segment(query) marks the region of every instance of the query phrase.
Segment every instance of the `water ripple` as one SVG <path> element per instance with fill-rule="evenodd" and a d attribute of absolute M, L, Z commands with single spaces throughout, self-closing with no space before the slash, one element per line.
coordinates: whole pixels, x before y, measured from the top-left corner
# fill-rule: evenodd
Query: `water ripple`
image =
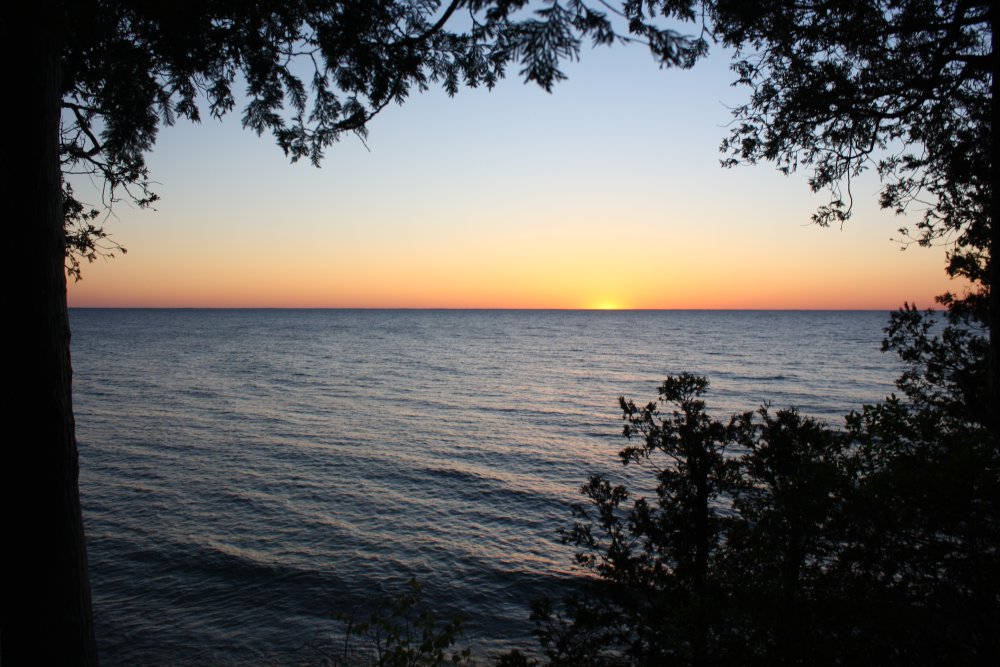
<path fill-rule="evenodd" d="M 652 400 L 665 375 L 689 370 L 710 376 L 709 407 L 722 416 L 770 401 L 840 424 L 846 411 L 889 394 L 898 368 L 877 350 L 886 313 L 776 312 L 261 311 L 73 310 L 75 397 L 81 456 L 81 487 L 89 542 L 96 624 L 104 664 L 237 664 L 293 661 L 304 641 L 331 630 L 330 612 L 364 609 L 377 594 L 396 592 L 411 575 L 422 579 L 430 606 L 444 614 L 464 608 L 470 641 L 482 650 L 531 644 L 527 601 L 570 585 L 573 574 L 571 552 L 557 540 L 582 481 L 595 471 L 643 483 L 617 464 L 621 427 L 617 397 Z"/>

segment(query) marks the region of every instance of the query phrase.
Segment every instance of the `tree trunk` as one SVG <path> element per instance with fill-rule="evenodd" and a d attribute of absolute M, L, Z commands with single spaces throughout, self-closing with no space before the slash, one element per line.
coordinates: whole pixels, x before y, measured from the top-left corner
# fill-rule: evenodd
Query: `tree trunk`
<path fill-rule="evenodd" d="M 3 313 L 6 318 L 2 402 L 5 435 L 0 462 L 3 492 L 3 527 L 0 659 L 4 665 L 96 665 L 87 561 L 78 488 L 78 467 L 72 403 L 59 148 L 61 49 L 64 11 L 58 2 L 44 2 L 8 3 L 0 12 L 6 78 L 3 197 L 8 233 L 8 250 L 3 261 Z"/>
<path fill-rule="evenodd" d="M 989 290 L 989 325 L 990 329 L 989 382 L 990 427 L 993 431 L 994 445 L 1000 451 L 1000 426 L 997 406 L 1000 401 L 1000 295 L 997 290 L 1000 286 L 1000 272 L 998 272 L 998 264 L 994 255 L 1000 243 L 1000 230 L 997 226 L 996 216 L 997 212 L 997 202 L 995 190 L 991 189 L 992 199 L 990 203 Z M 991 98 L 995 101 L 998 84 L 997 79 L 998 61 L 1000 57 L 995 48 L 994 24 L 991 18 L 990 26 L 993 75 L 991 91 Z M 989 182 L 995 184 L 992 177 L 992 160 L 990 166 Z M 995 6 L 990 13 L 995 11 Z"/>
<path fill-rule="evenodd" d="M 707 587 L 710 540 L 709 532 L 710 462 L 712 455 L 710 449 L 714 443 L 709 440 L 696 443 L 699 448 L 693 460 L 689 457 L 688 464 L 694 473 L 694 482 L 696 489 L 696 514 L 694 518 L 695 544 L 695 555 L 693 583 L 693 589 L 695 608 L 695 626 L 692 640 L 693 648 L 693 664 L 697 667 L 703 667 L 708 664 L 708 636 L 709 632 L 708 609 L 710 602 L 707 595 Z"/>

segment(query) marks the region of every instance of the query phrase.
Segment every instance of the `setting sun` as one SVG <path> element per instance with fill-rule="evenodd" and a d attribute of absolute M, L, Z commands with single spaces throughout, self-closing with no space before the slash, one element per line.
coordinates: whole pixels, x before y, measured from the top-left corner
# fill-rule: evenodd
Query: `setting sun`
<path fill-rule="evenodd" d="M 588 309 L 593 310 L 619 310 L 623 309 L 623 306 L 616 302 L 612 301 L 599 301 L 590 306 Z"/>
<path fill-rule="evenodd" d="M 944 249 L 902 252 L 889 240 L 900 223 L 879 211 L 877 199 L 858 200 L 852 221 L 839 231 L 806 224 L 823 198 L 815 199 L 801 176 L 789 178 L 766 169 L 722 170 L 718 163 L 719 129 L 729 117 L 718 96 L 728 95 L 729 61 L 725 53 L 702 64 L 698 77 L 658 70 L 642 53 L 622 49 L 577 68 L 556 97 L 511 80 L 491 91 L 466 91 L 454 98 L 431 92 L 408 101 L 405 110 L 380 116 L 367 143 L 342 141 L 319 170 L 303 163 L 290 166 L 280 149 L 247 136 L 238 120 L 166 127 L 148 163 L 161 184 L 156 211 L 119 207 L 108 229 L 129 250 L 128 255 L 84 265 L 82 282 L 69 284 L 69 305 L 87 307 L 532 308 L 607 310 L 638 309 L 892 309 L 907 301 L 928 305 L 950 286 L 942 268 Z M 99 191 L 85 196 L 89 183 L 79 179 L 74 185 L 83 201 L 100 201 Z M 629 123 L 607 125 L 624 103 L 632 112 Z M 856 192 L 878 192 L 878 179 L 854 181 Z M 591 113 L 569 129 L 563 119 L 582 107 Z M 487 133 L 469 118 L 494 118 Z M 517 119 L 526 108 L 534 114 L 529 125 Z M 677 95 L 689 102 L 679 109 L 668 104 Z M 601 141 L 580 142 L 581 133 Z"/>

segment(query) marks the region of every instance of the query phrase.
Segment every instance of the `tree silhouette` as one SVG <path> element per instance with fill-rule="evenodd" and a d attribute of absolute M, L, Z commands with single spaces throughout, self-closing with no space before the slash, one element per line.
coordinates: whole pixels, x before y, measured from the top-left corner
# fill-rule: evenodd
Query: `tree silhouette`
<path fill-rule="evenodd" d="M 995 664 L 1000 654 L 995 628 L 1000 615 L 1000 524 L 1000 461 L 987 428 L 950 407 L 962 396 L 927 404 L 919 396 L 893 397 L 848 416 L 845 430 L 835 430 L 790 410 L 769 411 L 768 406 L 721 421 L 706 414 L 701 395 L 708 386 L 705 378 L 685 375 L 668 378 L 660 389 L 660 402 L 641 408 L 621 398 L 626 437 L 641 436 L 641 445 L 630 444 L 619 453 L 623 464 L 644 466 L 655 480 L 655 492 L 647 498 L 597 475 L 580 489 L 589 502 L 573 509 L 576 520 L 563 539 L 578 548 L 576 562 L 594 576 L 584 579 L 580 591 L 559 602 L 541 601 L 534 610 L 537 632 L 551 665 L 862 664 L 898 665 Z"/>
<path fill-rule="evenodd" d="M 704 40 L 657 26 L 641 3 L 624 3 L 619 11 L 625 31 L 619 35 L 600 1 L 595 9 L 579 1 L 529 3 L 523 0 L 371 1 L 300 0 L 247 3 L 234 0 L 85 0 L 6 3 L 0 13 L 7 90 L 17 98 L 5 106 L 7 137 L 2 185 L 8 218 L 17 229 L 17 249 L 4 264 L 7 339 L 2 415 L 8 425 L 25 425 L 3 445 L 4 536 L 1 659 L 8 664 L 92 664 L 96 662 L 78 485 L 77 456 L 72 407 L 65 272 L 80 277 L 80 262 L 115 248 L 98 222 L 99 213 L 76 199 L 66 176 L 87 174 L 103 186 L 103 206 L 125 199 L 144 207 L 156 200 L 143 156 L 154 146 L 160 126 L 235 112 L 243 88 L 242 124 L 259 135 L 269 131 L 291 160 L 307 159 L 317 164 L 344 132 L 365 134 L 367 121 L 385 108 L 435 84 L 453 94 L 460 86 L 491 86 L 515 63 L 523 78 L 548 90 L 561 78 L 560 63 L 575 58 L 585 37 L 599 44 L 641 40 L 662 65 L 689 66 L 707 49 Z M 692 2 L 665 3 L 656 14 L 692 20 Z"/>
<path fill-rule="evenodd" d="M 1000 306 L 996 300 L 996 265 L 990 260 L 997 240 L 992 172 L 992 127 L 997 58 L 993 46 L 994 4 L 986 1 L 948 0 L 854 0 L 832 3 L 822 0 L 764 2 L 721 0 L 711 3 L 717 38 L 738 50 L 733 64 L 739 83 L 751 89 L 750 101 L 736 108 L 730 136 L 722 143 L 728 163 L 770 161 L 786 172 L 808 167 L 813 190 L 830 190 L 832 199 L 813 216 L 820 225 L 846 222 L 852 210 L 851 181 L 866 170 L 874 170 L 882 180 L 881 206 L 899 213 L 912 212 L 921 215 L 914 229 L 900 228 L 901 241 L 929 245 L 941 242 L 950 244 L 947 273 L 968 280 L 972 290 L 963 296 L 944 295 L 939 299 L 966 326 L 980 328 L 989 342 L 987 396 L 981 397 L 993 405 L 1000 403 Z"/>
<path fill-rule="evenodd" d="M 596 475 L 581 490 L 596 508 L 596 514 L 583 505 L 573 508 L 578 520 L 564 539 L 582 549 L 577 562 L 599 575 L 609 594 L 588 595 L 570 602 L 574 623 L 542 632 L 555 664 L 613 661 L 622 655 L 637 663 L 662 664 L 678 662 L 704 665 L 714 661 L 709 639 L 723 613 L 716 583 L 721 552 L 731 521 L 719 511 L 722 502 L 732 494 L 733 468 L 726 456 L 726 449 L 736 444 L 747 424 L 745 418 L 735 417 L 726 423 L 709 418 L 702 395 L 709 385 L 705 378 L 684 374 L 668 378 L 659 389 L 659 402 L 670 410 L 664 414 L 656 402 L 640 407 L 630 400 L 619 399 L 625 423 L 624 436 L 639 442 L 620 451 L 621 463 L 649 468 L 657 480 L 655 501 L 637 498 L 626 512 L 621 506 L 630 498 L 627 489 Z M 570 638 L 560 636 L 567 627 L 572 627 Z"/>
<path fill-rule="evenodd" d="M 724 163 L 771 161 L 786 173 L 808 167 L 813 190 L 829 189 L 832 199 L 813 216 L 817 224 L 844 223 L 851 215 L 851 180 L 871 168 L 883 179 L 881 206 L 900 212 L 922 211 L 914 233 L 902 229 L 903 238 L 923 245 L 950 242 L 947 272 L 970 282 L 968 293 L 938 297 L 948 310 L 944 322 L 907 305 L 891 316 L 882 349 L 897 353 L 906 368 L 896 384 L 906 399 L 892 397 L 848 416 L 845 431 L 834 432 L 790 411 L 733 417 L 731 449 L 746 451 L 721 480 L 713 512 L 727 521 L 709 542 L 717 567 L 706 570 L 714 618 L 677 591 L 689 577 L 672 554 L 689 540 L 643 519 L 650 504 L 641 498 L 624 508 L 630 490 L 591 481 L 583 490 L 598 512 L 581 512 L 569 540 L 581 549 L 578 561 L 594 568 L 599 578 L 586 593 L 557 606 L 548 601 L 536 611 L 540 637 L 553 664 L 571 664 L 581 657 L 593 664 L 660 664 L 666 656 L 656 647 L 667 646 L 677 664 L 995 664 L 1000 656 L 995 629 L 1000 621 L 1000 445 L 997 440 L 998 338 L 992 185 L 992 106 L 996 72 L 992 3 L 959 1 L 745 2 L 706 2 L 715 37 L 738 50 L 733 69 L 751 92 L 750 102 L 736 108 Z M 657 471 L 657 517 L 696 513 L 695 496 L 669 495 L 667 480 L 689 474 L 691 467 L 675 457 L 671 473 Z M 659 579 L 633 577 L 636 562 Z M 622 400 L 626 420 L 634 419 L 634 405 Z M 634 600 L 659 600 L 659 605 L 635 606 Z M 689 448 L 703 440 L 688 432 Z"/>
<path fill-rule="evenodd" d="M 9 424 L 27 424 L 3 448 L 4 524 L 8 530 L 3 565 L 2 652 L 8 662 L 95 663 L 84 543 L 78 493 L 65 280 L 109 243 L 95 213 L 76 199 L 64 175 L 86 173 L 103 183 L 105 206 L 125 197 L 142 207 L 156 200 L 143 156 L 154 146 L 160 125 L 236 112 L 236 86 L 245 88 L 242 124 L 258 134 L 270 132 L 291 160 L 308 159 L 316 163 L 345 132 L 363 134 L 372 116 L 433 84 L 454 92 L 461 86 L 492 86 L 513 63 L 523 78 L 549 89 L 563 77 L 559 64 L 576 57 L 584 38 L 600 44 L 642 41 L 662 65 L 691 67 L 713 37 L 740 50 L 736 73 L 751 90 L 751 101 L 738 110 L 728 147 L 733 160 L 773 160 L 784 170 L 811 165 L 813 188 L 833 187 L 834 198 L 816 214 L 819 222 L 844 221 L 850 212 L 850 179 L 870 165 L 887 179 L 882 205 L 901 211 L 928 201 L 914 238 L 924 244 L 943 237 L 954 243 L 947 270 L 972 281 L 973 292 L 965 297 L 943 296 L 957 327 L 986 325 L 989 341 L 986 417 L 994 435 L 1000 359 L 993 250 L 992 105 L 995 71 L 992 3 L 955 0 L 744 2 L 725 0 L 629 0 L 613 7 L 605 2 L 493 0 L 339 2 L 300 0 L 290 2 L 44 0 L 4 4 L 0 17 L 9 95 L 3 195 L 18 240 L 4 265 L 8 347 L 1 414 Z M 697 36 L 683 35 L 658 18 L 700 23 Z"/>

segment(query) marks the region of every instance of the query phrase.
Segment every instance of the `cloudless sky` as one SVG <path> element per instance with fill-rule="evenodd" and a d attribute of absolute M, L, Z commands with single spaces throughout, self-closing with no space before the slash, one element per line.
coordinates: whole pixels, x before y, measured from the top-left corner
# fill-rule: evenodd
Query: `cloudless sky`
<path fill-rule="evenodd" d="M 329 149 L 321 170 L 306 163 L 290 164 L 269 136 L 260 137 L 240 127 L 239 115 L 164 128 L 148 161 L 161 200 L 151 212 L 118 205 L 108 228 L 129 254 L 84 266 L 83 281 L 69 286 L 70 306 L 237 307 L 707 308 L 895 308 L 907 301 L 930 307 L 935 294 L 960 288 L 944 276 L 944 248 L 899 250 L 897 227 L 916 223 L 879 210 L 874 176 L 855 183 L 855 216 L 843 229 L 815 227 L 809 216 L 827 195 L 810 193 L 804 174 L 784 177 L 769 164 L 722 169 L 718 150 L 732 107 L 746 99 L 747 90 L 730 87 L 729 59 L 720 49 L 690 70 L 660 70 L 642 47 L 586 50 L 551 94 L 521 82 L 514 68 L 494 91 L 464 89 L 452 99 L 438 89 L 412 97 L 401 107 L 389 107 L 371 123 L 367 146 L 351 135 Z M 82 199 L 97 198 L 77 184 Z"/>

